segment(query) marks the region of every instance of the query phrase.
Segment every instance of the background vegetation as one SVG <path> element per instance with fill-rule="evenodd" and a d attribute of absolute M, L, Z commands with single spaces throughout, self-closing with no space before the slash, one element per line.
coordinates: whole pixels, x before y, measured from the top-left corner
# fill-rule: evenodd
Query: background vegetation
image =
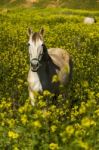
<path fill-rule="evenodd" d="M 0 52 L 0 149 L 5 150 L 5 149 L 12 150 L 73 150 L 99 150 L 99 87 L 99 73 L 98 69 L 99 57 L 99 12 L 97 11 L 87 11 L 68 9 L 57 8 L 52 9 L 52 8 L 43 9 L 37 8 L 21 9 L 13 9 L 1 10 L 0 15 L 0 20 L 2 24 L 0 24 L 0 43 L 1 47 Z M 32 27 L 34 31 L 38 31 L 41 27 L 41 26 L 45 28 L 45 35 L 44 39 L 47 47 L 60 47 L 65 49 L 71 54 L 73 61 L 74 66 L 73 71 L 73 77 L 68 89 L 63 89 L 68 95 L 65 101 L 61 95 L 53 102 L 53 94 L 46 91 L 41 95 L 37 95 L 36 99 L 36 103 L 35 107 L 31 107 L 30 101 L 28 97 L 28 93 L 27 76 L 29 68 L 29 62 L 28 49 L 27 44 L 28 40 L 26 32 L 28 27 Z M 97 23 L 90 25 L 83 24 L 83 20 L 85 16 L 93 16 L 97 19 Z"/>
<path fill-rule="evenodd" d="M 16 6 L 20 7 L 24 6 L 25 7 L 38 7 L 42 8 L 49 7 L 62 7 L 71 8 L 80 9 L 84 9 L 97 10 L 95 9 L 99 10 L 99 0 L 0 0 L 0 6 L 5 7 L 18 7 Z"/>

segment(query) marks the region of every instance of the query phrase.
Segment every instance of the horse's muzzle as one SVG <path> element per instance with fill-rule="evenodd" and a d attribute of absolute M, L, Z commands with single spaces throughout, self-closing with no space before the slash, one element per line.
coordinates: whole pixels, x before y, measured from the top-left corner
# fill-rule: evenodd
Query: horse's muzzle
<path fill-rule="evenodd" d="M 39 66 L 39 62 L 38 59 L 34 58 L 36 59 L 32 59 L 31 62 L 31 69 L 33 72 L 37 72 L 39 68 L 40 64 Z"/>

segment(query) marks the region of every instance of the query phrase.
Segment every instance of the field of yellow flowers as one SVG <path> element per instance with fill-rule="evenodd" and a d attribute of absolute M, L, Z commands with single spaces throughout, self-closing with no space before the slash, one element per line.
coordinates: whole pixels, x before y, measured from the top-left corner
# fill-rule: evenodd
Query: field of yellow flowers
<path fill-rule="evenodd" d="M 0 12 L 0 43 L 1 47 L 0 52 L 0 150 L 99 150 L 99 81 L 99 21 L 99 11 L 94 12 L 70 10 L 64 9 L 39 9 L 31 8 L 29 9 L 14 9 L 3 12 Z M 38 31 L 42 26 L 45 30 L 45 42 L 47 47 L 58 47 L 66 49 L 72 56 L 74 68 L 73 69 L 73 77 L 68 89 L 64 89 L 65 92 L 68 93 L 66 100 L 63 100 L 61 93 L 56 100 L 53 100 L 53 95 L 48 91 L 44 91 L 42 95 L 36 95 L 36 105 L 32 108 L 28 95 L 27 76 L 29 68 L 29 59 L 27 43 L 28 42 L 27 33 L 27 28 L 32 27 L 34 31 Z M 83 24 L 83 20 L 85 16 L 95 16 L 97 23 L 92 25 Z"/>

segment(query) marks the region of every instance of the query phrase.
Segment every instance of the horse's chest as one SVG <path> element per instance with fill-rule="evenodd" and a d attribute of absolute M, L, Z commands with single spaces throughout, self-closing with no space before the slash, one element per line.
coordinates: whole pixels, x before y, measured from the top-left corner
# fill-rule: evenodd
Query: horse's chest
<path fill-rule="evenodd" d="M 33 91 L 38 91 L 36 92 L 43 91 L 45 89 L 47 89 L 47 86 L 49 85 L 47 85 L 45 80 L 40 80 L 40 79 L 37 73 L 33 72 L 35 73 L 30 73 L 28 76 L 28 80 L 30 89 Z"/>

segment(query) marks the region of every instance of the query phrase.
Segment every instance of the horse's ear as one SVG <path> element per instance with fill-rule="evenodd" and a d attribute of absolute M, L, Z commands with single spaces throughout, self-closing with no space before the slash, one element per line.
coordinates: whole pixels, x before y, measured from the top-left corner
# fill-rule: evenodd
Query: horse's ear
<path fill-rule="evenodd" d="M 27 34 L 28 34 L 29 37 L 33 32 L 31 28 L 28 28 Z"/>
<path fill-rule="evenodd" d="M 41 28 L 40 33 L 43 37 L 44 34 L 44 28 Z"/>

